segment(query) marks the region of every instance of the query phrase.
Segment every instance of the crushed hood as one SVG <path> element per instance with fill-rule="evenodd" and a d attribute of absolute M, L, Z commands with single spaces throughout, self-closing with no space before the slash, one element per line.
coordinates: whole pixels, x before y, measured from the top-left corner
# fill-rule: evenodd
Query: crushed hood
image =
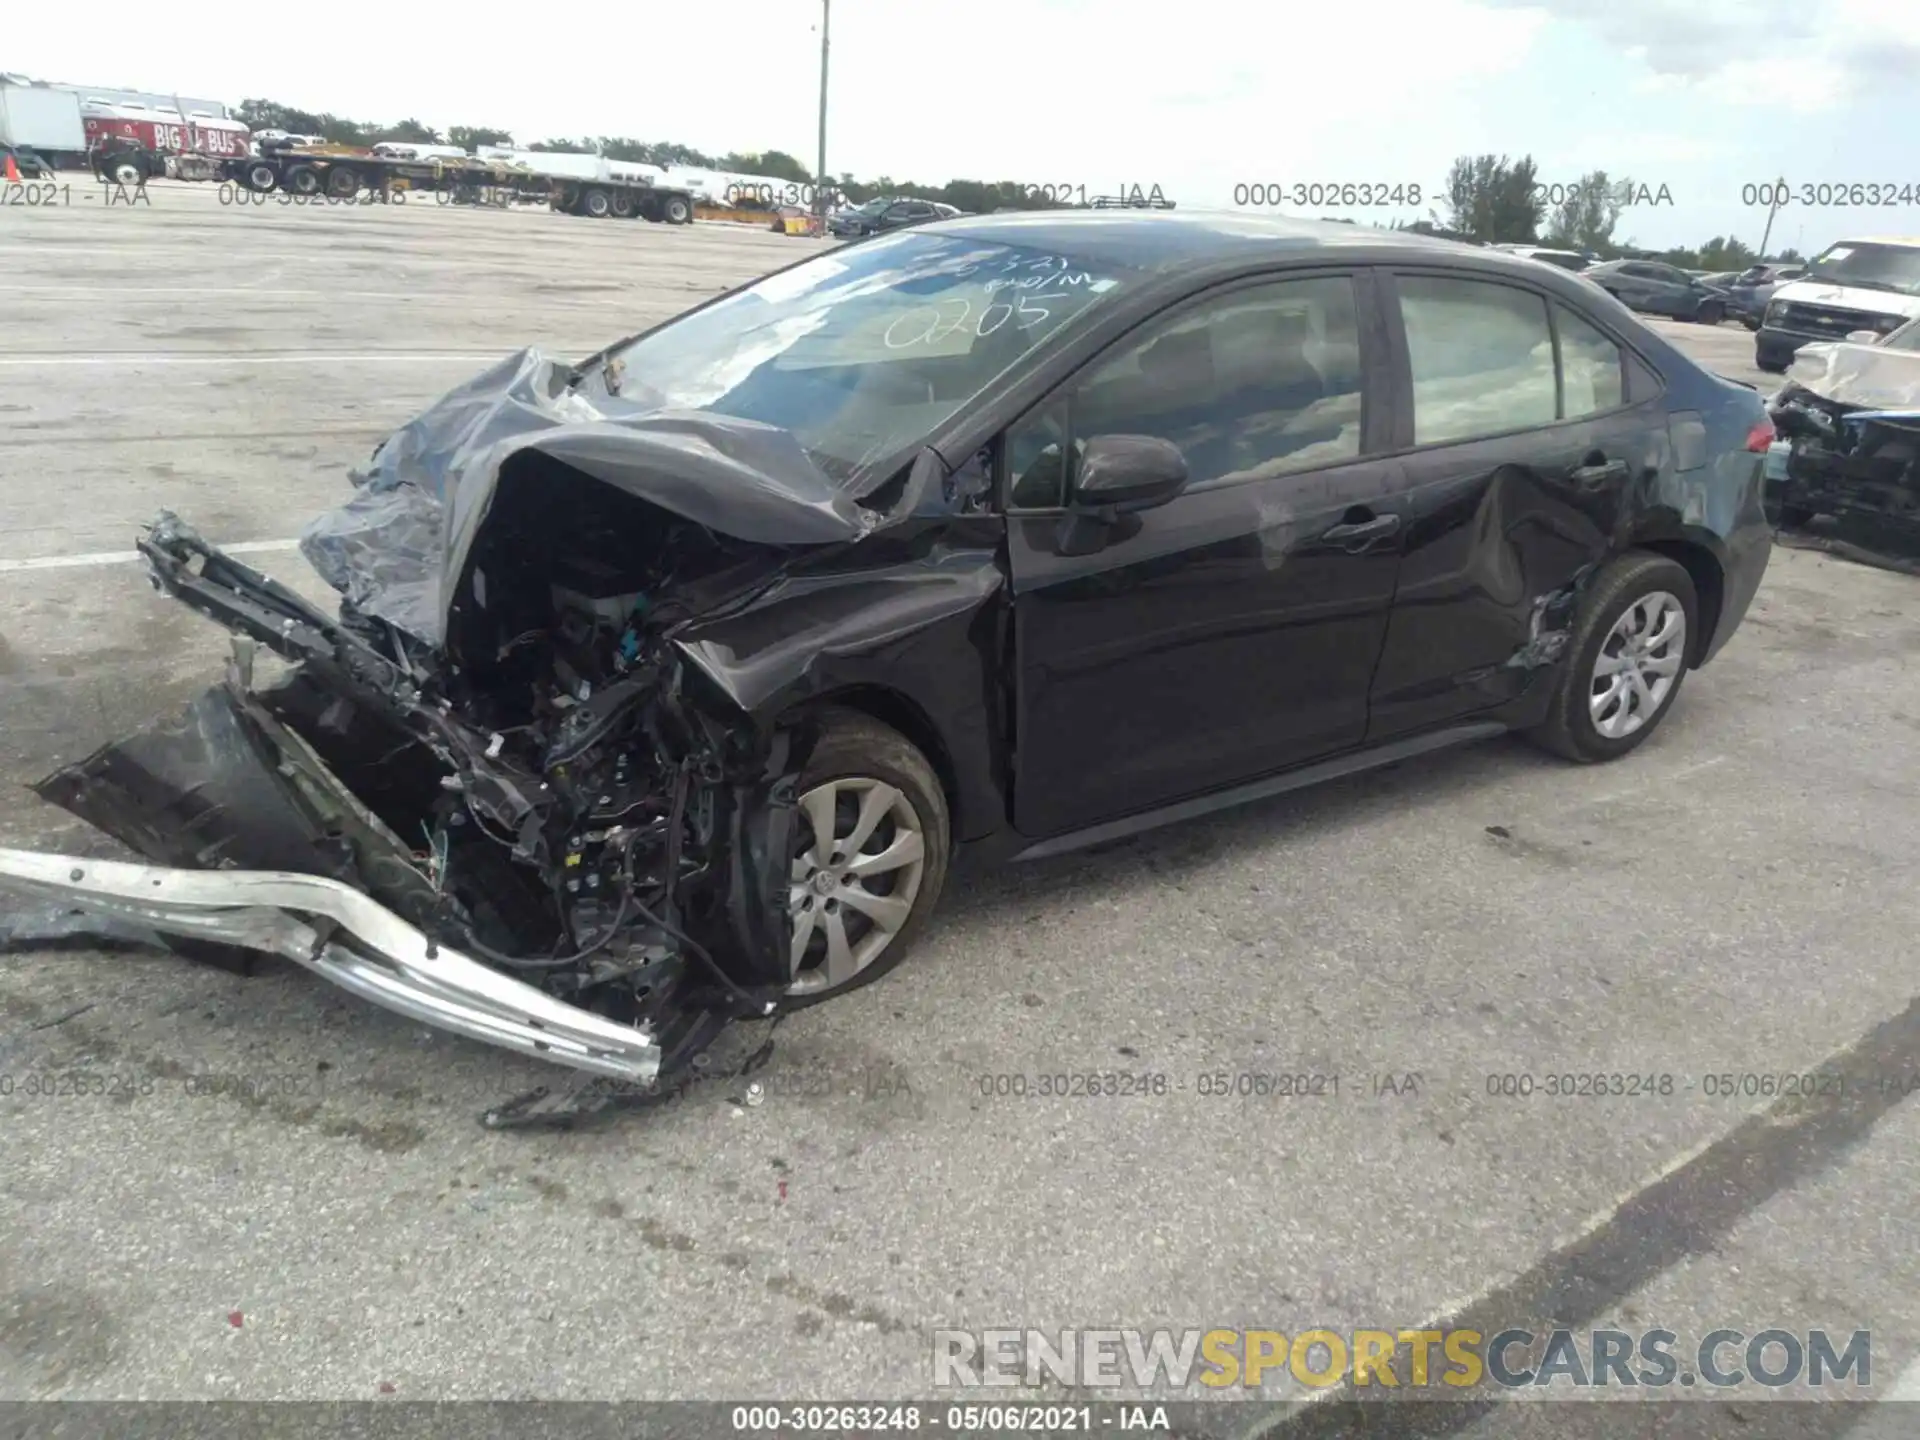
<path fill-rule="evenodd" d="M 706 412 L 662 411 L 599 393 L 590 396 L 570 387 L 575 369 L 530 347 L 511 355 L 445 396 L 383 441 L 366 469 L 353 472 L 354 495 L 346 504 L 315 519 L 302 534 L 301 550 L 323 579 L 357 609 L 437 647 L 444 641 L 452 589 L 491 506 L 502 470 L 524 452 L 535 451 L 719 533 L 752 543 L 788 546 L 842 542 L 860 537 L 878 521 L 818 467 L 788 430 Z"/>
<path fill-rule="evenodd" d="M 1920 352 L 1886 349 L 1882 347 L 1842 342 L 1807 344 L 1797 352 L 1787 377 L 1801 388 L 1834 403 L 1877 410 L 1913 411 L 1920 408 Z"/>

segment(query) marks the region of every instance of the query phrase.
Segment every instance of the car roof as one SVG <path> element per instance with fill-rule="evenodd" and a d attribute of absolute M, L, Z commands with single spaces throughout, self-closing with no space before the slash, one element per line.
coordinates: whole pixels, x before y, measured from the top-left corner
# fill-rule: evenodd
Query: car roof
<path fill-rule="evenodd" d="M 966 217 L 921 227 L 922 233 L 951 234 L 1002 244 L 1055 251 L 1074 257 L 1143 271 L 1170 272 L 1199 263 L 1309 258 L 1323 251 L 1329 259 L 1353 261 L 1476 260 L 1483 266 L 1531 276 L 1535 262 L 1504 251 L 1409 232 L 1238 211 L 1168 211 L 1118 208 L 1099 211 L 1039 211 Z"/>
<path fill-rule="evenodd" d="M 1858 236 L 1836 240 L 1833 245 L 1847 245 L 1870 244 L 1898 247 L 1920 248 L 1920 236 Z"/>

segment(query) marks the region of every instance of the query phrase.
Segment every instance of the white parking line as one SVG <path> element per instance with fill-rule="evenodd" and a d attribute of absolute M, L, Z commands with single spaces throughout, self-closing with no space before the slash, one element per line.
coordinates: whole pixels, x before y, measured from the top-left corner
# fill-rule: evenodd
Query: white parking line
<path fill-rule="evenodd" d="M 0 573 L 109 566 L 140 561 L 141 557 L 137 551 L 107 552 L 10 560 L 0 559 Z M 296 549 L 299 542 L 295 539 L 243 542 L 219 547 L 224 554 L 235 554 L 284 552 Z"/>
<path fill-rule="evenodd" d="M 198 355 L 155 353 L 102 354 L 78 356 L 0 356 L 0 366 L 15 367 L 113 365 L 216 365 L 279 364 L 481 362 L 498 360 L 513 352 L 510 348 L 486 353 L 412 353 L 408 352 L 358 353 L 310 352 L 275 355 L 242 354 L 232 355 Z"/>

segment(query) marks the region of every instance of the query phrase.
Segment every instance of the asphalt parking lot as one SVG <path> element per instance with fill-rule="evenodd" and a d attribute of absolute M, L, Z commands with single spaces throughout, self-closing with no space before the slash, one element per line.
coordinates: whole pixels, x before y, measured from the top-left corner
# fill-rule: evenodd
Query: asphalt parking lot
<path fill-rule="evenodd" d="M 158 954 L 62 944 L 0 955 L 0 1398 L 925 1397 L 935 1327 L 1413 1327 L 1433 1319 L 1873 1330 L 1875 1379 L 1889 1385 L 1920 1348 L 1920 1120 L 1899 1086 L 1920 1072 L 1913 936 L 1920 927 L 1920 647 L 1914 579 L 1778 547 L 1746 626 L 1629 761 L 1581 769 L 1504 740 L 955 888 L 917 956 L 894 977 L 777 1027 L 738 1027 L 686 1101 L 569 1133 L 489 1133 L 482 1110 L 551 1078 L 544 1069 L 376 1011 L 286 965 L 247 979 Z M 224 634 L 149 590 L 129 545 L 162 505 L 311 595 L 323 593 L 290 542 L 383 433 L 483 364 L 524 343 L 581 354 L 821 244 L 759 232 L 436 207 L 224 206 L 212 186 L 155 186 L 146 207 L 5 208 L 0 224 L 0 844 L 111 852 L 21 787 L 209 684 L 224 659 Z M 1666 1095 L 1496 1098 L 1502 1075 L 1672 1075 Z M 1168 1077 L 1164 1094 L 1000 1099 L 1018 1077 L 1113 1070 Z M 1706 1078 L 1836 1071 L 1860 1082 L 1845 1103 L 1782 1107 Z M 1665 328 L 1721 373 L 1761 385 L 1745 330 Z M 1316 1098 L 1235 1095 L 1237 1076 L 1337 1075 Z M 771 1037 L 759 1106 L 729 1073 Z"/>

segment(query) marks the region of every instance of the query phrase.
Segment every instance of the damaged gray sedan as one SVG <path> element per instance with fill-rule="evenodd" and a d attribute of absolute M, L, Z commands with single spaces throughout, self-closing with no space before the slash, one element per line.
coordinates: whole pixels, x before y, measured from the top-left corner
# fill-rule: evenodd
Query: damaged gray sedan
<path fill-rule="evenodd" d="M 899 964 L 957 862 L 1038 857 L 1510 730 L 1580 762 L 1616 759 L 1646 740 L 1746 613 L 1769 553 L 1759 474 L 1772 431 L 1757 394 L 1706 374 L 1612 300 L 1571 276 L 1489 251 L 1338 225 L 1133 212 L 956 219 L 817 255 L 574 365 L 519 353 L 455 391 L 382 443 L 348 501 L 307 528 L 303 554 L 341 598 L 329 616 L 164 514 L 138 542 L 157 588 L 233 632 L 228 676 L 186 709 L 42 781 L 37 792 L 129 846 L 146 864 L 0 850 L 0 886 L 205 946 L 275 952 L 376 1003 L 423 1022 L 641 1088 L 674 1076 L 728 1023 L 838 996 Z"/>

